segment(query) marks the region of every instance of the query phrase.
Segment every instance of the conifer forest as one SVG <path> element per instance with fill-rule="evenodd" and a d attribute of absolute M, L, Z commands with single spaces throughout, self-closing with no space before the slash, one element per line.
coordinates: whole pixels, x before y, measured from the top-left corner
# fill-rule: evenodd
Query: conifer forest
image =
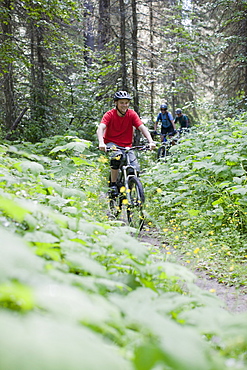
<path fill-rule="evenodd" d="M 243 0 L 28 0 L 0 0 L 0 324 L 0 370 L 243 370 L 247 368 L 247 68 L 247 2 Z M 109 154 L 99 150 L 96 131 L 103 114 L 114 107 L 113 96 L 119 90 L 126 90 L 132 97 L 130 108 L 135 110 L 152 135 L 161 104 L 166 104 L 173 118 L 178 107 L 189 117 L 190 129 L 170 146 L 166 157 L 158 158 L 157 153 L 161 146 L 160 137 L 154 137 L 156 149 L 136 153 L 141 168 L 138 181 L 143 185 L 142 230 L 130 223 L 131 205 L 128 189 L 120 187 L 121 202 L 113 218 L 110 212 L 108 191 L 109 173 Z M 135 135 L 136 144 L 145 144 L 145 137 Z M 202 278 L 207 284 L 202 287 Z"/>

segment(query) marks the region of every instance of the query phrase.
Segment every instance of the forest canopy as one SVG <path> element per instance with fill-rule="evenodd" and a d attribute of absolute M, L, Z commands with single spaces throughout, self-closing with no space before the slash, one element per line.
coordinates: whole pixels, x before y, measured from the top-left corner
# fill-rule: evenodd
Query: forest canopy
<path fill-rule="evenodd" d="M 247 95 L 246 18 L 247 3 L 243 0 L 194 1 L 138 0 L 2 0 L 0 10 L 0 221 L 1 245 L 0 278 L 0 369 L 24 370 L 117 370 L 227 370 L 247 369 L 247 312 L 237 315 L 228 311 L 213 289 L 203 291 L 197 286 L 194 271 L 203 272 L 223 286 L 236 288 L 236 306 L 241 293 L 246 293 L 247 225 L 247 195 L 246 99 Z M 125 89 L 133 96 L 131 106 L 151 129 L 161 104 L 166 102 L 172 114 L 178 106 L 189 116 L 192 127 L 171 150 L 167 158 L 157 159 L 156 151 L 143 151 L 138 159 L 142 168 L 140 178 L 145 190 L 144 235 L 153 237 L 152 244 L 137 238 L 138 230 L 131 228 L 120 219 L 110 219 L 108 211 L 109 159 L 105 153 L 96 150 L 96 127 L 104 112 L 112 107 L 114 91 Z M 127 210 L 123 203 L 122 214 Z"/>
<path fill-rule="evenodd" d="M 102 115 L 112 104 L 112 96 L 117 89 L 127 89 L 133 96 L 132 106 L 138 114 L 149 123 L 153 122 L 160 104 L 166 101 L 173 114 L 176 107 L 184 108 L 194 124 L 202 123 L 205 119 L 214 121 L 234 116 L 235 112 L 246 111 L 247 77 L 246 40 L 246 1 L 216 1 L 212 2 L 148 0 L 143 1 L 131 0 L 114 2 L 110 0 L 89 0 L 82 2 L 75 0 L 50 1 L 46 0 L 34 1 L 5 0 L 1 2 L 0 19 L 0 80 L 1 84 L 0 101 L 1 108 L 0 115 L 1 136 L 10 139 L 24 139 L 35 142 L 45 137 L 65 132 L 69 128 L 80 130 L 83 138 L 91 140 L 94 136 L 96 124 Z"/>

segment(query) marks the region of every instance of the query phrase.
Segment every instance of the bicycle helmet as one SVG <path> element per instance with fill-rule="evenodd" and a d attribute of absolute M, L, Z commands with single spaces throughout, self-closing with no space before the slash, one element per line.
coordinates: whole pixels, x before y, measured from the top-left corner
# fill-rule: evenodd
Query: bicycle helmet
<path fill-rule="evenodd" d="M 164 109 L 167 110 L 167 108 L 168 108 L 166 104 L 162 104 L 160 107 L 160 109 Z"/>
<path fill-rule="evenodd" d="M 126 99 L 130 100 L 132 99 L 128 93 L 127 91 L 119 91 L 115 93 L 114 96 L 114 101 L 116 101 L 120 99 Z"/>
<path fill-rule="evenodd" d="M 177 109 L 176 109 L 175 113 L 178 114 L 182 114 L 182 110 L 179 108 Z"/>

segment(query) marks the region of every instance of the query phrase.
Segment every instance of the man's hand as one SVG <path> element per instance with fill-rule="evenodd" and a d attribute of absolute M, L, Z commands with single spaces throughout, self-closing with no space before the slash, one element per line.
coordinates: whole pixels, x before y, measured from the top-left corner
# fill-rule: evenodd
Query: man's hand
<path fill-rule="evenodd" d="M 99 143 L 99 150 L 106 152 L 107 147 L 106 147 L 105 143 Z"/>
<path fill-rule="evenodd" d="M 156 147 L 156 143 L 154 142 L 149 142 L 149 146 L 150 150 L 154 150 Z"/>

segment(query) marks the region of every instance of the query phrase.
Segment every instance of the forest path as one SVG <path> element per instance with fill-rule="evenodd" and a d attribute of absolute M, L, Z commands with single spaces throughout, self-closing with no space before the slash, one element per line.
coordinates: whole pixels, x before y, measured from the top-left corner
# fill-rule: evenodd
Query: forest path
<path fill-rule="evenodd" d="M 185 266 L 191 270 L 198 278 L 195 282 L 195 284 L 204 290 L 214 292 L 225 304 L 227 310 L 233 313 L 247 312 L 247 294 L 239 289 L 237 289 L 233 286 L 227 286 L 218 282 L 217 279 L 211 278 L 204 271 L 196 269 L 193 265 L 191 266 L 184 262 L 184 257 L 178 254 L 178 250 L 176 250 L 176 254 L 173 254 L 173 258 L 175 258 L 177 263 Z M 139 234 L 138 239 L 140 242 L 147 243 L 155 247 L 157 247 L 163 252 L 161 253 L 165 253 L 168 251 L 161 245 L 168 245 L 164 238 L 160 236 L 157 230 L 146 231 L 144 230 Z"/>

